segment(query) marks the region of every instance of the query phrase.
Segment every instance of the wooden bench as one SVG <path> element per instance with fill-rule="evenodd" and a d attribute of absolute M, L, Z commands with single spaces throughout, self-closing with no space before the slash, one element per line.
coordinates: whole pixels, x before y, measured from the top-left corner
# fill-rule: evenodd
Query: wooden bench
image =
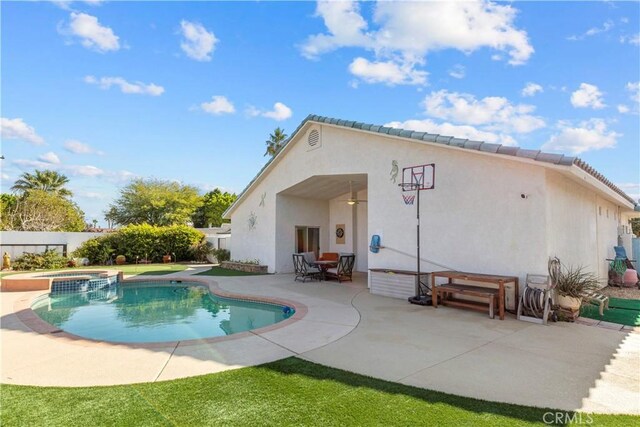
<path fill-rule="evenodd" d="M 484 312 L 488 309 L 491 320 L 495 317 L 494 310 L 498 303 L 499 290 L 495 289 L 475 286 L 450 283 L 441 285 L 435 287 L 435 291 L 436 297 L 440 296 L 440 304 L 467 308 Z M 470 296 L 487 300 L 487 304 L 479 302 L 463 300 L 452 299 L 452 295 L 459 295 Z"/>

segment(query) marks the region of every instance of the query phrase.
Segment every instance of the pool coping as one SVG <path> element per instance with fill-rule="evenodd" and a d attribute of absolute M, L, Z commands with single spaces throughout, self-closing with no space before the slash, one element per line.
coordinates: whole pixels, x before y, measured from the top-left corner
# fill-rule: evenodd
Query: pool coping
<path fill-rule="evenodd" d="M 276 298 L 246 294 L 239 294 L 223 290 L 214 279 L 197 279 L 192 276 L 176 277 L 169 279 L 124 279 L 118 283 L 123 284 L 148 283 L 166 282 L 167 286 L 173 282 L 181 281 L 206 286 L 210 293 L 219 297 L 244 301 L 289 306 L 295 309 L 294 315 L 280 322 L 264 327 L 229 335 L 198 339 L 166 341 L 160 342 L 124 342 L 97 340 L 80 336 L 63 331 L 40 318 L 31 308 L 36 299 L 48 294 L 48 291 L 22 297 L 15 301 L 13 308 L 14 313 L 23 324 L 34 332 L 55 340 L 63 340 L 68 343 L 85 347 L 93 346 L 98 347 L 123 347 L 143 349 L 165 348 L 171 346 L 191 346 L 205 344 L 210 344 L 258 335 L 288 326 L 304 318 L 308 312 L 308 307 L 301 302 L 280 298 Z"/>

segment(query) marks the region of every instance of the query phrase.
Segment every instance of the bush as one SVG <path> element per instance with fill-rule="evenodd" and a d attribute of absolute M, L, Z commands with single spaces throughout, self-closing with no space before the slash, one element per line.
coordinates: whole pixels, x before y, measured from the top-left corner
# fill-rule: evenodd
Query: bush
<path fill-rule="evenodd" d="M 96 237 L 86 241 L 77 249 L 73 252 L 73 256 L 79 258 L 85 258 L 89 259 L 90 263 L 107 264 L 112 255 L 115 251 L 111 244 L 113 240 L 110 235 L 104 235 L 106 236 Z"/>
<path fill-rule="evenodd" d="M 196 244 L 192 245 L 191 249 L 192 257 L 197 261 L 203 262 L 208 261 L 207 257 L 212 253 L 213 249 L 213 245 L 204 238 Z"/>
<path fill-rule="evenodd" d="M 230 251 L 226 249 L 214 249 L 212 252 L 213 255 L 217 260 L 220 263 L 224 261 L 229 261 L 230 259 Z"/>
<path fill-rule="evenodd" d="M 188 226 L 179 226 L 157 227 L 146 224 L 140 225 L 130 225 L 122 228 L 115 232 L 86 241 L 74 252 L 74 256 L 88 258 L 92 264 L 104 264 L 115 254 L 124 255 L 129 262 L 133 262 L 144 259 L 155 262 L 162 262 L 163 255 L 173 255 L 174 260 L 192 260 L 196 258 L 192 248 L 201 242 L 204 237 L 202 233 Z"/>
<path fill-rule="evenodd" d="M 67 266 L 69 260 L 65 257 L 52 249 L 40 254 L 32 253 L 25 253 L 13 262 L 13 268 L 17 270 L 55 269 L 62 268 Z"/>

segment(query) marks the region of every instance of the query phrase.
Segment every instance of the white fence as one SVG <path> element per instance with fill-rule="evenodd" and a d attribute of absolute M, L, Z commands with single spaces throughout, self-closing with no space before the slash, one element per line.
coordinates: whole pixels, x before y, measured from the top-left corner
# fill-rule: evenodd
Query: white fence
<path fill-rule="evenodd" d="M 7 252 L 14 259 L 26 252 L 35 253 L 41 253 L 48 249 L 54 249 L 63 254 L 69 254 L 72 252 L 84 242 L 94 237 L 104 235 L 104 233 L 88 232 L 39 232 L 17 231 L 2 231 L 0 234 L 0 254 Z"/>
<path fill-rule="evenodd" d="M 105 233 L 89 232 L 39 232 L 17 231 L 2 231 L 0 234 L 0 256 L 7 251 L 14 260 L 25 252 L 34 253 L 42 253 L 46 250 L 50 249 L 54 249 L 64 255 L 70 254 L 84 242 L 92 238 L 105 235 Z M 215 248 L 230 249 L 230 231 L 228 227 L 226 228 L 203 228 L 198 230 L 204 233 L 207 240 L 213 244 Z"/>

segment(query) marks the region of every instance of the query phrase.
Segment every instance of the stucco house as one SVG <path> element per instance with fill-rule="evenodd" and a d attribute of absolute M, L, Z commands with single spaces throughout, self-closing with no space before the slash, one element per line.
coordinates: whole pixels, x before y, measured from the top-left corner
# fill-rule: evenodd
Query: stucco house
<path fill-rule="evenodd" d="M 284 273 L 293 272 L 292 253 L 309 250 L 323 252 L 352 252 L 356 254 L 355 270 L 365 272 L 372 268 L 415 269 L 416 206 L 405 204 L 399 185 L 403 167 L 429 163 L 436 164 L 435 189 L 421 192 L 421 258 L 424 272 L 446 268 L 481 273 L 515 275 L 523 278 L 528 273 L 546 273 L 548 256 L 558 256 L 565 264 L 582 265 L 604 278 L 608 275 L 606 258 L 611 257 L 620 235 L 627 245 L 631 237 L 626 217 L 633 215 L 636 202 L 583 161 L 574 157 L 469 140 L 310 115 L 293 132 L 282 150 L 264 166 L 225 214 L 233 223 L 232 259 L 259 259 L 271 272 Z M 372 235 L 380 235 L 382 248 L 375 254 L 368 249 Z M 359 201 L 351 204 L 352 192 Z"/>

